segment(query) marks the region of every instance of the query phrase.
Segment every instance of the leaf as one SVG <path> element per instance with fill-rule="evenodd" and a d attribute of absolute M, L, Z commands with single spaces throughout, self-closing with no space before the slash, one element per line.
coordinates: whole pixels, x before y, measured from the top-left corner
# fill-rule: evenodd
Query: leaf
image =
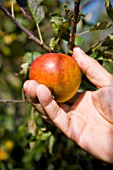
<path fill-rule="evenodd" d="M 54 136 L 55 135 L 51 135 L 49 141 L 49 146 L 48 144 L 49 149 L 49 153 L 52 154 L 53 152 L 53 147 L 56 140 Z"/>
<path fill-rule="evenodd" d="M 104 60 L 103 64 L 103 68 L 104 66 L 112 75 L 113 73 L 113 61 L 108 60 Z"/>
<path fill-rule="evenodd" d="M 25 55 L 23 57 L 23 63 L 21 65 L 21 69 L 19 73 L 19 75 L 21 75 L 25 78 L 26 78 L 29 70 L 29 68 L 32 62 L 39 56 L 40 56 L 40 53 L 38 52 L 29 52 L 25 53 Z"/>
<path fill-rule="evenodd" d="M 41 128 L 38 132 L 37 137 L 36 135 L 36 139 L 43 141 L 44 141 L 48 140 L 51 135 L 51 132 L 50 131 L 46 132 L 44 132 Z"/>
<path fill-rule="evenodd" d="M 81 17 L 85 17 L 85 14 L 83 12 L 79 12 L 77 20 L 77 23 L 80 21 Z"/>
<path fill-rule="evenodd" d="M 71 23 L 73 15 L 72 11 L 70 10 L 67 4 L 65 4 L 64 7 L 66 16 L 69 22 Z"/>
<path fill-rule="evenodd" d="M 43 0 L 38 0 L 40 1 L 34 0 L 29 0 L 28 2 L 28 6 L 32 14 L 34 19 L 35 19 L 37 25 L 38 24 L 44 19 L 45 14 L 45 10 L 43 6 L 39 4 L 41 4 L 42 1 L 43 3 Z"/>
<path fill-rule="evenodd" d="M 95 25 L 92 27 L 91 27 L 89 31 L 91 31 L 104 30 L 110 28 L 113 24 L 109 23 L 111 22 L 105 21 L 103 22 L 99 22 Z"/>
<path fill-rule="evenodd" d="M 30 65 L 35 59 L 41 55 L 39 52 L 29 52 L 25 53 L 25 55 L 23 57 L 23 63 L 28 63 Z"/>
<path fill-rule="evenodd" d="M 55 37 L 54 37 L 50 39 L 50 41 L 49 45 L 52 51 L 54 51 L 54 49 L 56 45 Z"/>
<path fill-rule="evenodd" d="M 52 13 L 51 18 L 51 24 L 56 35 L 58 35 L 59 30 L 61 30 L 62 26 L 62 24 L 65 20 L 63 17 L 57 14 L 55 14 L 53 15 Z"/>
<path fill-rule="evenodd" d="M 76 36 L 75 39 L 75 43 L 74 41 L 75 45 L 82 46 L 83 40 L 84 39 L 80 36 Z"/>
<path fill-rule="evenodd" d="M 55 39 L 55 37 L 54 37 L 50 39 L 50 41 L 49 45 L 52 51 L 56 51 L 54 50 L 59 51 L 60 49 L 59 48 L 59 44 L 58 44 L 60 40 L 60 37 L 59 37 Z"/>
<path fill-rule="evenodd" d="M 113 35 L 112 34 L 108 36 L 106 40 L 102 43 L 102 46 L 112 46 L 113 44 Z"/>
<path fill-rule="evenodd" d="M 53 30 L 59 39 L 61 39 L 61 38 L 67 41 L 69 40 L 70 28 L 71 24 L 70 26 L 70 22 L 58 14 L 54 15 L 52 15 L 51 22 L 51 23 Z"/>
<path fill-rule="evenodd" d="M 30 119 L 28 123 L 28 129 L 29 133 L 30 133 L 34 136 L 35 136 L 36 128 L 36 124 L 34 120 L 32 119 Z"/>
<path fill-rule="evenodd" d="M 113 8 L 110 2 L 110 0 L 103 0 L 105 1 L 105 5 L 108 16 L 112 19 L 113 22 Z"/>
<path fill-rule="evenodd" d="M 24 77 L 27 77 L 27 75 L 29 68 L 29 64 L 28 63 L 25 63 L 21 64 L 21 69 L 19 73 L 20 75 L 24 75 Z"/>

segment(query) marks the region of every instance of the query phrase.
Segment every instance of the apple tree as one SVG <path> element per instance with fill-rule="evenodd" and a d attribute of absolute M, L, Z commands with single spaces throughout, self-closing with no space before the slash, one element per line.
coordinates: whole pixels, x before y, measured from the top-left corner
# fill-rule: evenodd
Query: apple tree
<path fill-rule="evenodd" d="M 70 140 L 65 137 L 53 124 L 42 119 L 39 114 L 31 104 L 27 102 L 26 97 L 23 91 L 23 84 L 25 80 L 29 79 L 29 68 L 34 59 L 42 54 L 50 52 L 56 52 L 65 53 L 71 56 L 72 52 L 74 46 L 79 46 L 89 55 L 94 58 L 113 75 L 113 35 L 112 31 L 113 27 L 113 13 L 112 0 L 72 0 L 21 0 L 0 0 L 0 170 L 34 170 L 38 169 L 49 170 L 55 170 L 57 169 L 62 170 L 66 169 L 73 170 L 94 170 L 95 168 L 112 169 L 112 166 L 105 163 L 90 156 Z M 88 81 L 84 74 L 82 76 L 82 82 L 79 91 L 94 90 L 97 88 Z"/>

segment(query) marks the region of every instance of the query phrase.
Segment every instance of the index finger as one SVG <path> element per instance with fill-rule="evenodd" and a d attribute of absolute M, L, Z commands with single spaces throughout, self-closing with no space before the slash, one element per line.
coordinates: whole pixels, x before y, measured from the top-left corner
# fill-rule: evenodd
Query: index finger
<path fill-rule="evenodd" d="M 73 51 L 73 56 L 83 73 L 86 74 L 87 78 L 95 85 L 100 88 L 104 87 L 113 86 L 113 75 L 112 75 L 104 68 L 94 59 L 91 57 L 85 54 L 83 50 L 82 51 L 79 47 L 75 47 Z"/>

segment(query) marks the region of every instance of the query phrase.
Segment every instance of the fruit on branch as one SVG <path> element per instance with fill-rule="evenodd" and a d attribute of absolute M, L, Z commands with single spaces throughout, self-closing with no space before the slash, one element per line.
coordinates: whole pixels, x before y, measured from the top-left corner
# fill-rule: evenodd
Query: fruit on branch
<path fill-rule="evenodd" d="M 65 54 L 57 53 L 46 53 L 48 54 L 44 54 L 34 60 L 30 68 L 29 75 L 30 79 L 33 80 L 37 81 L 39 84 L 43 84 L 49 88 L 52 93 L 52 94 L 57 102 L 60 103 L 64 102 L 70 99 L 75 95 L 79 88 L 81 81 L 81 72 L 75 60 L 71 57 Z"/>

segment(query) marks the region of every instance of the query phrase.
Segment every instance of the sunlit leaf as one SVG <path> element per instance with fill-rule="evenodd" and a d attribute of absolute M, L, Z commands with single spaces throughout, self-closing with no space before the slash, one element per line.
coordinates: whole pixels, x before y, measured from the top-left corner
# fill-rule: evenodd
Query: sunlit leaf
<path fill-rule="evenodd" d="M 41 0 L 40 1 L 34 0 L 29 0 L 28 2 L 28 6 L 36 22 L 36 24 L 39 24 L 44 18 L 45 14 L 45 10 L 43 6 L 39 4 L 43 1 Z"/>
<path fill-rule="evenodd" d="M 41 130 L 41 128 L 38 132 L 37 137 L 36 135 L 36 139 L 38 139 L 42 141 L 44 141 L 48 140 L 51 135 L 51 132 L 49 131 L 47 132 Z"/>
<path fill-rule="evenodd" d="M 83 38 L 80 36 L 76 36 L 75 39 L 75 45 L 81 46 L 83 42 Z"/>
<path fill-rule="evenodd" d="M 54 51 L 55 45 L 56 45 L 55 38 L 56 37 L 54 37 L 50 39 L 50 43 L 49 44 L 50 48 Z"/>
<path fill-rule="evenodd" d="M 85 14 L 82 12 L 81 12 L 78 14 L 77 23 L 80 21 L 81 17 L 85 17 Z"/>
<path fill-rule="evenodd" d="M 57 36 L 57 41 L 59 37 L 60 40 L 61 39 L 63 39 L 67 41 L 69 40 L 70 30 L 70 22 L 58 14 L 54 15 L 52 15 L 51 22 L 51 24 L 53 28 L 53 30 Z"/>
<path fill-rule="evenodd" d="M 24 75 L 26 78 L 29 68 L 29 64 L 28 63 L 25 63 L 21 64 L 21 69 L 19 73 L 20 75 Z"/>
<path fill-rule="evenodd" d="M 39 55 L 40 57 L 40 53 L 38 52 L 26 52 L 24 56 L 23 57 L 23 63 L 28 63 L 30 65 Z"/>
<path fill-rule="evenodd" d="M 109 23 L 111 22 L 105 21 L 103 22 L 99 22 L 95 25 L 92 27 L 91 27 L 89 31 L 91 31 L 104 30 L 110 28 L 113 24 Z"/>
<path fill-rule="evenodd" d="M 28 123 L 28 131 L 33 135 L 35 135 L 36 129 L 36 125 L 35 120 L 31 119 L 30 119 Z"/>
<path fill-rule="evenodd" d="M 48 145 L 49 149 L 49 153 L 52 154 L 53 152 L 53 147 L 56 140 L 54 136 L 55 135 L 51 135 L 49 141 L 49 147 Z"/>

